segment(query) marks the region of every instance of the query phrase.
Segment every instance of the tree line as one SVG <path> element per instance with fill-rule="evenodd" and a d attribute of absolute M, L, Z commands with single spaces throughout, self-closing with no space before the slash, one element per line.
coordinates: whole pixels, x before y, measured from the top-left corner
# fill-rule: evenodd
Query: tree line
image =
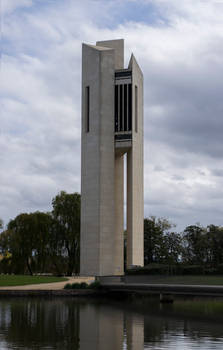
<path fill-rule="evenodd" d="M 71 194 L 61 191 L 52 201 L 52 211 L 46 213 L 42 212 L 26 213 L 22 213 L 8 223 L 6 230 L 1 233 L 0 238 L 0 251 L 1 255 L 0 272 L 7 273 L 23 274 L 27 273 L 31 274 L 36 273 L 52 273 L 58 275 L 64 274 L 69 275 L 79 272 L 80 250 L 80 194 L 76 193 Z"/>
<path fill-rule="evenodd" d="M 144 260 L 145 266 L 151 264 L 161 264 L 174 267 L 181 273 L 186 266 L 187 273 L 208 273 L 212 274 L 219 273 L 223 273 L 223 227 L 211 224 L 205 227 L 199 224 L 187 226 L 181 233 L 175 232 L 175 225 L 172 224 L 164 218 L 157 218 L 152 216 L 144 220 Z"/>
<path fill-rule="evenodd" d="M 52 199 L 52 212 L 46 212 L 22 213 L 8 223 L 7 228 L 0 235 L 0 273 L 30 274 L 39 273 L 50 273 L 58 275 L 70 275 L 73 273 L 78 274 L 80 267 L 80 207 L 81 199 L 80 194 L 76 193 L 69 194 L 63 191 Z M 187 266 L 191 267 L 190 271 L 194 271 L 198 273 L 205 271 L 216 273 L 223 272 L 223 227 L 214 225 L 204 227 L 199 224 L 187 226 L 182 232 L 178 233 L 175 229 L 175 225 L 171 224 L 167 219 L 152 216 L 144 219 L 144 265 L 150 267 L 155 265 L 168 266 L 168 272 L 171 267 Z M 0 219 L 0 228 L 4 225 Z M 162 268 L 160 272 L 165 272 Z"/>

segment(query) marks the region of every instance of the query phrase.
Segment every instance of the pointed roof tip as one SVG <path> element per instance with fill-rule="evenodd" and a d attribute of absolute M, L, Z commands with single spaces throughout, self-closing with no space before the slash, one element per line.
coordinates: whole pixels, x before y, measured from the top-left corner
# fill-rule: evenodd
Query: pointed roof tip
<path fill-rule="evenodd" d="M 128 69 L 131 69 L 132 67 L 134 56 L 132 52 L 131 55 L 128 66 Z"/>
<path fill-rule="evenodd" d="M 134 66 L 136 66 L 141 73 L 143 77 L 143 75 L 142 71 L 133 53 L 131 53 L 131 56 L 129 61 L 128 68 L 129 69 L 133 70 Z"/>

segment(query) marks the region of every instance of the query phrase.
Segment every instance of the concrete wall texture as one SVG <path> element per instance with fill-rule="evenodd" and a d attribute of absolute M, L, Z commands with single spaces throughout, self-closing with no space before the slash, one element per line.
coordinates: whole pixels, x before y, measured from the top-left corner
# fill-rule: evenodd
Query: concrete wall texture
<path fill-rule="evenodd" d="M 114 107 L 115 99 L 114 89 L 115 85 L 115 71 L 124 69 L 124 40 L 98 41 L 96 46 L 83 44 L 82 53 L 82 104 L 81 187 L 81 275 L 105 276 L 110 275 L 122 275 L 124 270 L 124 153 L 127 153 L 127 266 L 136 265 L 143 265 L 143 220 L 144 216 L 143 209 L 143 75 L 133 55 L 130 60 L 128 70 L 132 70 L 132 141 L 125 142 L 119 143 L 115 141 Z"/>

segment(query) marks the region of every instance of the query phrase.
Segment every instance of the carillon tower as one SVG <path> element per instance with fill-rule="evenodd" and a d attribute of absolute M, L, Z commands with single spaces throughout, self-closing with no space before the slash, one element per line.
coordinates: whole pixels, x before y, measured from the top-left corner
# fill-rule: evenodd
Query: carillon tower
<path fill-rule="evenodd" d="M 81 203 L 81 275 L 93 275 L 97 276 L 114 275 L 122 275 L 124 268 L 124 154 L 127 154 L 127 267 L 134 265 L 143 266 L 144 255 L 143 246 L 144 201 L 143 194 L 143 77 L 142 72 L 133 54 L 130 59 L 128 68 L 124 68 L 124 40 L 99 41 L 94 45 L 83 44 L 82 57 L 82 112 Z"/>

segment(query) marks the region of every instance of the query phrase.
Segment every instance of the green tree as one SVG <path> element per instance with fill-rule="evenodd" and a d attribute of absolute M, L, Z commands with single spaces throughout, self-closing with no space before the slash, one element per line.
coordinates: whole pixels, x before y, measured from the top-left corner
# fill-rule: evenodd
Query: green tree
<path fill-rule="evenodd" d="M 52 219 L 50 214 L 38 212 L 28 214 L 25 213 L 18 215 L 15 219 L 10 221 L 8 225 L 8 229 L 10 233 L 10 238 L 9 247 L 12 257 L 13 262 L 19 263 L 19 265 L 23 266 L 23 274 L 27 268 L 30 274 L 33 275 L 33 268 L 37 271 L 43 272 L 45 267 L 45 263 L 47 255 L 49 248 L 49 230 L 51 225 Z"/>
<path fill-rule="evenodd" d="M 4 230 L 0 235 L 0 245 L 1 261 L 0 265 L 1 269 L 1 272 L 5 273 L 9 273 L 13 272 L 12 257 L 11 251 L 12 239 L 12 232 L 9 230 Z"/>
<path fill-rule="evenodd" d="M 31 217 L 33 232 L 34 237 L 33 238 L 33 242 L 34 244 L 32 253 L 34 258 L 35 268 L 36 272 L 42 272 L 40 273 L 46 272 L 46 265 L 49 254 L 51 250 L 50 243 L 50 233 L 52 229 L 53 225 L 53 219 L 51 213 L 36 212 L 28 215 L 32 216 Z"/>
<path fill-rule="evenodd" d="M 48 254 L 50 262 L 50 270 L 54 272 L 56 272 L 57 275 L 61 275 L 65 273 L 66 269 L 66 260 L 64 252 L 64 238 L 63 229 L 61 228 L 61 224 L 54 218 L 52 216 L 52 224 L 49 231 L 49 249 Z"/>
<path fill-rule="evenodd" d="M 53 217 L 58 223 L 57 229 L 59 230 L 59 237 L 61 238 L 66 255 L 68 259 L 67 275 L 71 275 L 73 272 L 78 273 L 80 266 L 80 205 L 81 199 L 80 194 L 77 193 L 69 194 L 63 191 L 61 191 L 52 201 L 53 209 L 52 213 Z"/>
<path fill-rule="evenodd" d="M 208 245 L 208 253 L 207 262 L 211 264 L 212 266 L 216 266 L 223 263 L 223 227 L 212 225 L 207 226 L 206 241 Z"/>
<path fill-rule="evenodd" d="M 191 225 L 186 227 L 183 233 L 183 242 L 184 248 L 182 257 L 184 261 L 190 264 L 202 264 L 206 262 L 207 260 L 207 255 L 208 243 L 206 233 L 206 229 L 200 225 L 199 224 L 197 225 Z"/>
<path fill-rule="evenodd" d="M 165 236 L 167 233 L 174 225 L 170 223 L 167 219 L 163 218 L 156 218 L 154 215 L 144 219 L 144 261 L 145 265 L 156 262 L 157 263 L 165 262 L 164 261 L 167 254 L 167 250 Z"/>
<path fill-rule="evenodd" d="M 179 262 L 179 259 L 182 255 L 183 248 L 182 247 L 182 238 L 180 234 L 175 232 L 167 232 L 164 237 L 164 249 L 165 253 L 164 257 L 164 261 L 170 265 L 175 264 Z"/>
<path fill-rule="evenodd" d="M 3 221 L 0 217 L 0 229 L 4 228 L 3 227 Z"/>

